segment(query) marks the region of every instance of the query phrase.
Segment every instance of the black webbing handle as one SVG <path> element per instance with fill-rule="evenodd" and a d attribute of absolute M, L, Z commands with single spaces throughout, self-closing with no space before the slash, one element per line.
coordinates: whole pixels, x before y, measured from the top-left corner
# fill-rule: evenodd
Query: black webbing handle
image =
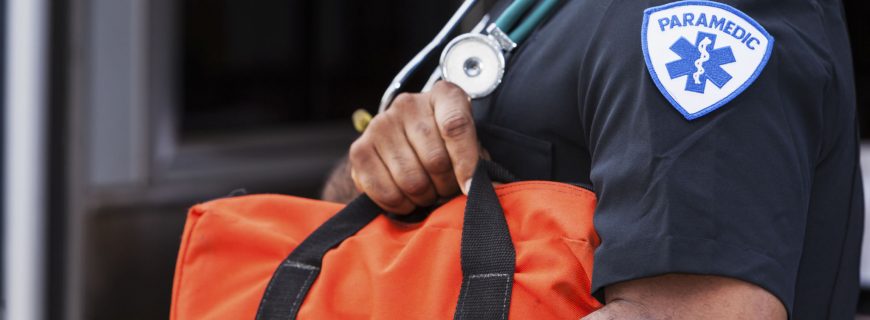
<path fill-rule="evenodd" d="M 274 273 L 261 300 L 256 319 L 278 320 L 295 319 L 302 302 L 307 294 L 308 290 L 320 272 L 323 257 L 328 251 L 356 233 L 378 216 L 381 210 L 367 195 L 361 195 L 318 228 L 301 243 L 290 254 L 279 266 Z"/>
<path fill-rule="evenodd" d="M 493 187 L 490 175 L 501 181 L 511 181 L 515 180 L 506 170 L 488 161 L 480 160 L 475 173 L 469 191 L 464 218 L 461 243 L 461 265 L 463 273 L 463 281 L 453 319 L 507 319 L 511 298 L 511 292 L 515 267 L 516 255 L 503 211 Z"/>
<path fill-rule="evenodd" d="M 461 243 L 461 263 L 463 274 L 462 286 L 453 319 L 507 319 L 510 301 L 515 263 L 515 252 L 501 206 L 493 188 L 491 177 L 496 181 L 511 182 L 516 179 L 504 169 L 487 160 L 480 160 L 473 178 L 465 211 Z M 300 307 L 312 284 L 319 274 L 323 257 L 327 252 L 364 227 L 383 211 L 364 194 L 356 199 L 317 229 L 296 248 L 277 268 L 261 300 L 256 319 L 269 320 L 295 319 Z"/>

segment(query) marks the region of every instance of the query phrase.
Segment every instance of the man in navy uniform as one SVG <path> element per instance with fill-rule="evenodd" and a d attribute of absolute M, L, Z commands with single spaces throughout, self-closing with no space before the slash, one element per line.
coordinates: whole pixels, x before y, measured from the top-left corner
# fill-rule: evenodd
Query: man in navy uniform
<path fill-rule="evenodd" d="M 851 58 L 842 6 L 839 0 L 627 1 L 576 1 L 567 1 L 510 56 L 504 81 L 494 94 L 471 103 L 461 88 L 440 81 L 431 92 L 399 95 L 387 112 L 377 115 L 362 136 L 351 146 L 348 170 L 338 170 L 326 188 L 326 196 L 336 201 L 347 187 L 363 191 L 385 209 L 402 214 L 465 190 L 482 150 L 519 177 L 576 183 L 591 189 L 598 195 L 595 226 L 603 241 L 596 255 L 592 289 L 607 305 L 586 319 L 854 319 L 858 290 L 858 268 L 863 225 L 863 209 Z M 494 11 L 504 10 L 503 0 Z"/>

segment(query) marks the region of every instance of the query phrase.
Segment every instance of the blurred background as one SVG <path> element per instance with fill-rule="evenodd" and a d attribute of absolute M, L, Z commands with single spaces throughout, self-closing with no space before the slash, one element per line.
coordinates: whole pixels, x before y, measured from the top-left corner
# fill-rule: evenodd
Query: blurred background
<path fill-rule="evenodd" d="M 388 0 L 359 1 L 233 0 L 0 0 L 0 49 L 4 110 L 0 124 L 2 139 L 4 231 L 4 277 L 3 314 L 10 319 L 162 319 L 168 316 L 174 263 L 188 206 L 234 193 L 282 193 L 316 198 L 327 174 L 356 136 L 348 117 L 360 106 L 373 111 L 394 74 L 434 36 L 461 0 L 428 1 Z M 868 106 L 870 78 L 867 13 L 858 1 L 846 1 L 855 62 L 860 121 L 864 129 L 870 125 Z M 870 172 L 870 139 L 862 150 L 864 172 Z M 861 281 L 870 294 L 870 262 L 864 264 Z M 861 313 L 870 313 L 870 295 L 862 295 Z M 865 241 L 865 258 L 870 261 L 870 241 Z"/>

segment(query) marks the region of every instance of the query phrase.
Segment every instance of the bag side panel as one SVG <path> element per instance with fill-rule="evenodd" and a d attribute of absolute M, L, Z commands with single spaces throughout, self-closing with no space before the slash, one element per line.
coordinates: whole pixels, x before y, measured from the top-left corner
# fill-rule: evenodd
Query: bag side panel
<path fill-rule="evenodd" d="M 171 318 L 176 319 L 253 319 L 264 291 L 273 273 L 282 260 L 306 237 L 318 226 L 340 209 L 338 204 L 286 196 L 256 195 L 217 200 L 194 207 L 191 211 L 196 218 L 187 224 L 177 265 Z"/>
<path fill-rule="evenodd" d="M 178 301 L 180 294 L 182 279 L 184 275 L 184 258 L 188 249 L 190 240 L 197 223 L 203 212 L 198 206 L 194 206 L 189 210 L 186 221 L 181 241 L 174 274 L 170 314 L 170 320 L 175 320 L 179 319 L 179 305 Z"/>
<path fill-rule="evenodd" d="M 510 311 L 510 317 L 514 319 L 579 319 L 602 306 L 591 295 L 591 276 L 594 251 L 600 242 L 592 222 L 596 199 L 592 192 L 573 186 L 559 183 L 536 181 L 526 181 L 498 188 L 499 199 L 504 209 L 516 250 L 517 257 Z"/>

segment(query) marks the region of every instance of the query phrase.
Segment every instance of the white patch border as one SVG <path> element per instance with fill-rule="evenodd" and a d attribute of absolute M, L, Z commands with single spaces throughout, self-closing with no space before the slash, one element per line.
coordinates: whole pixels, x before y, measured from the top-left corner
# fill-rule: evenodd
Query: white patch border
<path fill-rule="evenodd" d="M 753 83 L 764 69 L 771 55 L 773 49 L 774 39 L 772 35 L 756 21 L 741 11 L 729 5 L 713 1 L 699 0 L 684 0 L 649 8 L 644 11 L 644 15 L 641 33 L 641 41 L 642 49 L 646 64 L 654 83 L 659 90 L 672 105 L 688 120 L 694 120 L 710 113 L 716 110 L 734 99 Z M 767 50 L 761 62 L 751 76 L 739 87 L 727 96 L 707 107 L 695 113 L 689 113 L 683 106 L 678 103 L 661 83 L 650 59 L 647 42 L 647 34 L 649 23 L 649 17 L 656 12 L 687 5 L 693 5 L 714 7 L 728 11 L 743 19 L 762 32 L 768 40 Z"/>

